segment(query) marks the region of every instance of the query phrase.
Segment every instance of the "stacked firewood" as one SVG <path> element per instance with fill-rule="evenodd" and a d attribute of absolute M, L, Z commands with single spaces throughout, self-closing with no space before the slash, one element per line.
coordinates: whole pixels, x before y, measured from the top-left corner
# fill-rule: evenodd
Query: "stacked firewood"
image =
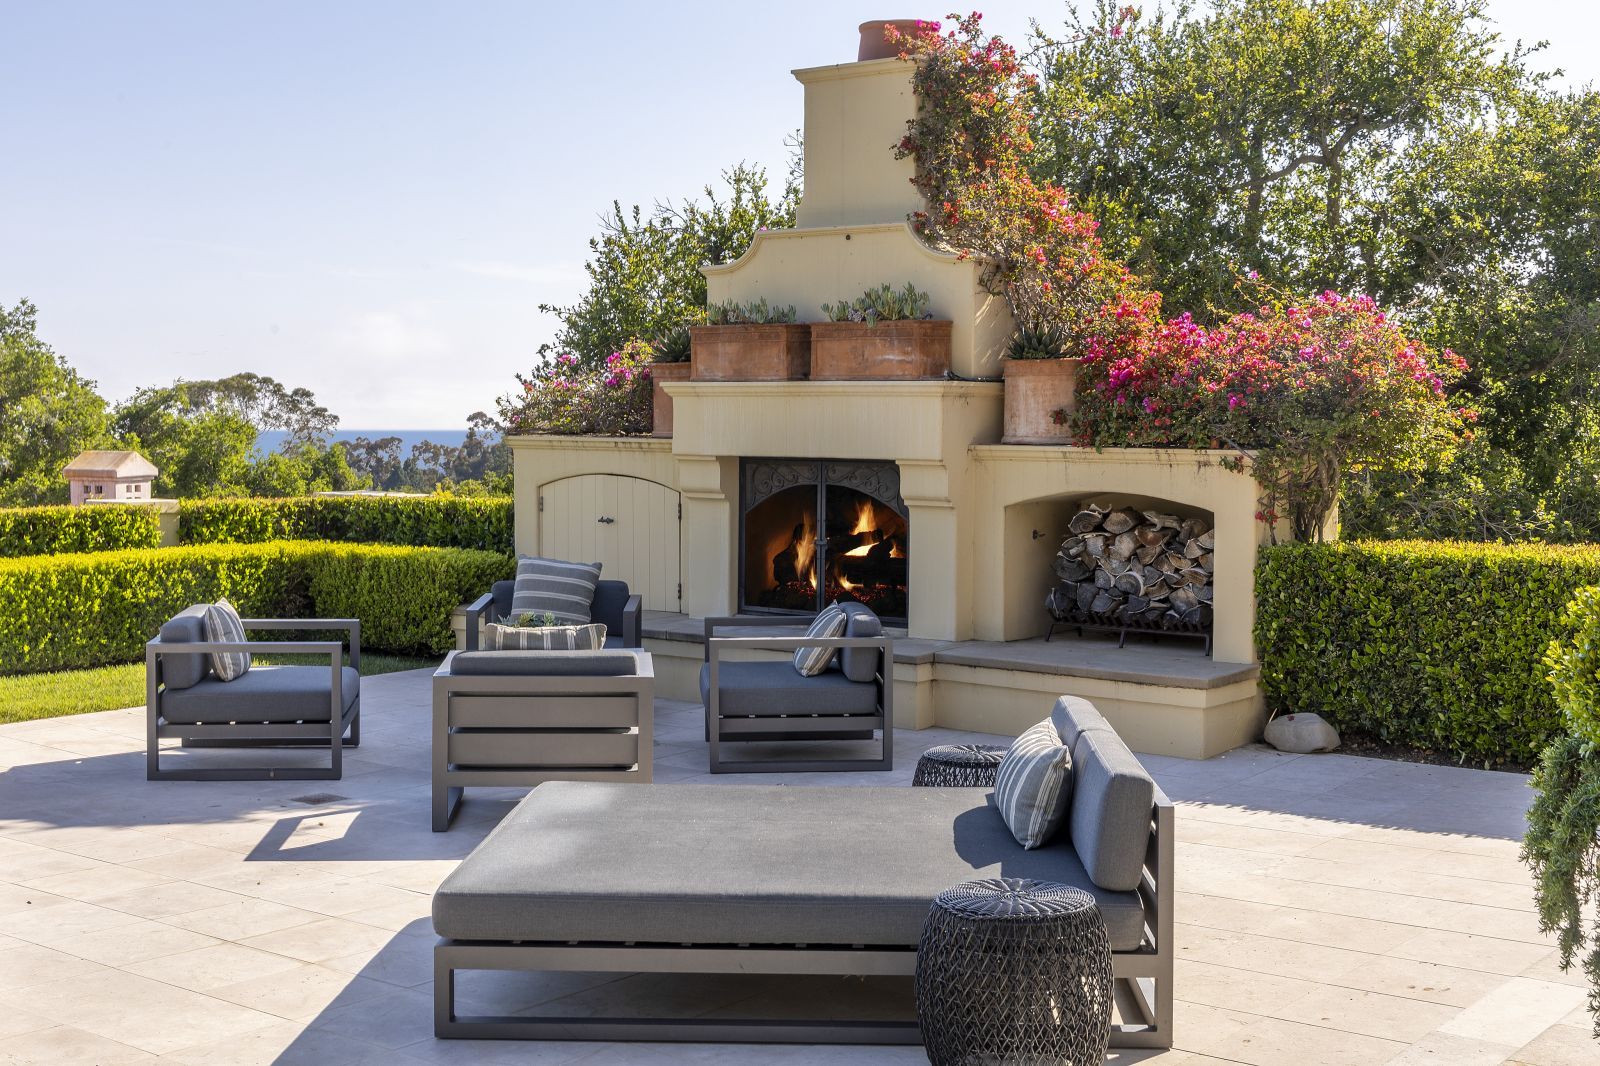
<path fill-rule="evenodd" d="M 1073 517 L 1052 568 L 1060 582 L 1049 594 L 1045 605 L 1058 621 L 1080 621 L 1164 629 L 1208 628 L 1212 617 L 1214 529 L 1210 521 L 1124 507 L 1113 509 L 1090 505 Z"/>

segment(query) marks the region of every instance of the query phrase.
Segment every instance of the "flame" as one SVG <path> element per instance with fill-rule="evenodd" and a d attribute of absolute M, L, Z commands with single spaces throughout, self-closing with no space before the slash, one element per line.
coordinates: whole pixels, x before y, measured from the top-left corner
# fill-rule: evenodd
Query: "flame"
<path fill-rule="evenodd" d="M 803 532 L 801 541 L 797 548 L 797 572 L 805 574 L 807 583 L 812 589 L 816 587 L 815 563 L 817 535 L 814 516 L 808 511 L 803 514 Z"/>

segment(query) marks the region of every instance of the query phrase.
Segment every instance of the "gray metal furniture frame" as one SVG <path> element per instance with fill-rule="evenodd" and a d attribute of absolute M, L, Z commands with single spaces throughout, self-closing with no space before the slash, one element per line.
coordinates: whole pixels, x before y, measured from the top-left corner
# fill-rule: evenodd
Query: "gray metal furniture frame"
<path fill-rule="evenodd" d="M 593 621 L 608 625 L 608 636 L 616 635 L 622 648 L 637 649 L 642 647 L 641 617 L 642 613 L 642 596 L 629 593 L 625 582 L 605 578 L 598 583 L 595 615 Z M 480 650 L 480 624 L 492 608 L 497 608 L 489 617 L 494 621 L 509 611 L 515 581 L 500 581 L 493 584 L 490 591 L 469 604 L 466 610 L 464 651 Z M 625 598 L 620 610 L 606 611 L 604 605 L 612 596 L 600 594 L 619 591 Z"/>
<path fill-rule="evenodd" d="M 921 1036 L 916 1022 L 827 1019 L 799 1021 L 503 1016 L 460 1016 L 455 1011 L 455 972 L 465 970 L 907 976 L 915 974 L 916 944 L 885 948 L 842 945 L 670 944 L 632 943 L 497 943 L 440 939 L 434 950 L 435 1035 L 439 1038 L 873 1044 L 920 1044 Z M 1112 1026 L 1111 1047 L 1170 1048 L 1173 1042 L 1174 805 L 1157 787 L 1151 813 L 1151 833 L 1138 892 L 1146 914 L 1145 938 L 1138 950 L 1112 953 L 1115 993 L 1123 1021 Z"/>
<path fill-rule="evenodd" d="M 648 653 L 632 652 L 638 666 L 632 675 L 452 674 L 451 667 L 459 652 L 451 652 L 434 674 L 432 712 L 432 829 L 446 832 L 463 799 L 465 787 L 533 787 L 545 781 L 564 780 L 651 782 L 653 770 L 653 661 Z M 619 764 L 619 749 L 632 765 Z"/>
<path fill-rule="evenodd" d="M 146 643 L 147 737 L 147 780 L 338 780 L 342 775 L 342 749 L 360 747 L 360 694 L 343 710 L 342 672 L 346 641 L 299 641 L 189 642 L 164 644 L 158 636 Z M 170 654 L 204 654 L 239 651 L 257 654 L 293 654 L 328 655 L 330 662 L 330 719 L 326 722 L 208 724 L 167 723 L 161 716 L 162 656 Z M 160 765 L 160 739 L 177 738 L 185 748 L 329 747 L 330 767 L 162 769 Z M 345 630 L 348 634 L 349 665 L 360 673 L 360 620 L 318 618 L 314 619 L 241 619 L 245 631 Z"/>
<path fill-rule="evenodd" d="M 892 770 L 893 746 L 893 638 L 887 635 L 872 637 L 716 637 L 716 629 L 735 627 L 808 627 L 814 618 L 770 616 L 707 617 L 704 621 L 704 661 L 710 666 L 706 714 L 706 735 L 710 748 L 709 769 L 710 773 L 880 771 Z M 809 715 L 722 717 L 719 685 L 722 656 L 729 651 L 794 651 L 805 647 L 872 648 L 878 651 L 878 666 L 873 683 L 877 692 L 876 709 L 873 715 L 831 713 L 824 707 Z M 721 743 L 808 740 L 870 739 L 874 730 L 881 731 L 881 755 L 877 758 L 810 760 L 769 759 L 729 761 L 721 758 Z"/>

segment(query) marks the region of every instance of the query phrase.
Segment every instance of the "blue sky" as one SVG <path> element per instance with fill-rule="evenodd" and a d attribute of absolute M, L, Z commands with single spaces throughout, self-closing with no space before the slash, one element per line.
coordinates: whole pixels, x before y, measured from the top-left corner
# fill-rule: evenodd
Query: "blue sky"
<path fill-rule="evenodd" d="M 843 0 L 787 4 L 284 2 L 270 4 L 0 0 L 0 126 L 7 146 L 0 170 L 0 304 L 27 297 L 39 305 L 43 335 L 115 401 L 144 385 L 251 370 L 310 388 L 352 428 L 457 426 L 507 388 L 553 330 L 539 303 L 567 303 L 582 291 L 585 243 L 611 199 L 646 203 L 693 193 L 721 169 L 746 158 L 782 175 L 785 136 L 801 124 L 802 94 L 789 69 L 853 59 L 857 22 L 903 11 Z M 1591 0 L 1488 0 L 1505 37 L 1554 41 L 1541 64 L 1566 68 L 1571 85 L 1600 80 L 1600 12 Z M 1020 42 L 1032 17 L 1058 26 L 1061 2 L 985 4 L 986 25 Z"/>

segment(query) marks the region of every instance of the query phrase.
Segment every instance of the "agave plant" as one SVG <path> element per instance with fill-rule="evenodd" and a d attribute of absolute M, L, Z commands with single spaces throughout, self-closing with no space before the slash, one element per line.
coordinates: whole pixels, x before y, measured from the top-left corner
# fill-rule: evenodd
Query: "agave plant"
<path fill-rule="evenodd" d="M 691 356 L 691 336 L 688 326 L 679 326 L 663 334 L 656 342 L 653 349 L 653 363 L 683 363 L 689 361 Z"/>
<path fill-rule="evenodd" d="M 742 305 L 734 301 L 711 304 L 707 306 L 707 322 L 713 325 L 762 324 L 788 324 L 796 321 L 797 313 L 795 306 L 778 307 L 770 305 L 766 299 L 762 299 Z"/>
<path fill-rule="evenodd" d="M 864 322 L 871 326 L 880 321 L 900 321 L 932 318 L 929 308 L 930 297 L 908 282 L 903 289 L 897 290 L 887 284 L 868 290 L 852 302 L 842 300 L 835 304 L 823 304 L 821 309 L 831 322 Z"/>
<path fill-rule="evenodd" d="M 1066 357 L 1068 342 L 1065 332 L 1058 326 L 1040 323 L 1035 323 L 1023 327 L 1013 336 L 1006 355 L 1012 359 L 1058 359 Z"/>

